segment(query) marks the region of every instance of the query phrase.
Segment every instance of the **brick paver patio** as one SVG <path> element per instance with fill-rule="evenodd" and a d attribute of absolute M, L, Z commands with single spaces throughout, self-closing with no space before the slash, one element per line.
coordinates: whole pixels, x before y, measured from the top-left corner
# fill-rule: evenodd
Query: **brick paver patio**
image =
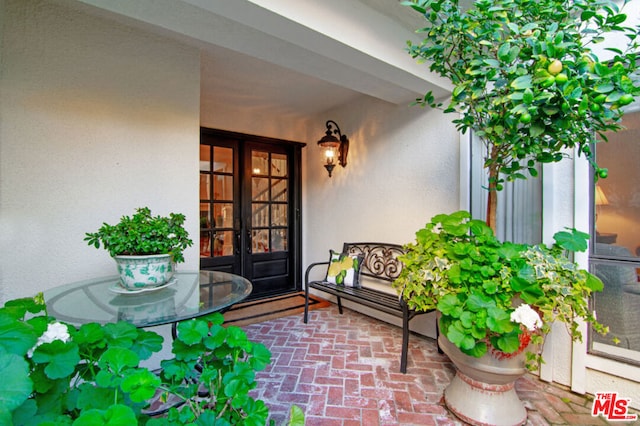
<path fill-rule="evenodd" d="M 442 392 L 453 376 L 455 370 L 446 356 L 438 354 L 434 340 L 415 335 L 411 335 L 407 375 L 399 373 L 402 329 L 346 309 L 344 315 L 339 314 L 336 305 L 329 308 L 311 311 L 309 324 L 303 323 L 301 314 L 243 327 L 251 340 L 264 343 L 272 352 L 272 363 L 257 376 L 259 384 L 253 395 L 265 401 L 270 409 L 271 417 L 278 426 L 284 424 L 291 404 L 296 404 L 305 411 L 307 426 L 360 425 L 364 426 L 389 425 L 459 425 L 464 424 L 447 410 L 442 401 Z M 573 393 L 563 387 L 538 381 L 534 375 L 528 375 L 517 381 L 517 391 L 528 411 L 528 425 L 608 425 L 604 418 L 591 416 L 592 397 Z M 617 425 L 632 424 L 616 422 Z"/>

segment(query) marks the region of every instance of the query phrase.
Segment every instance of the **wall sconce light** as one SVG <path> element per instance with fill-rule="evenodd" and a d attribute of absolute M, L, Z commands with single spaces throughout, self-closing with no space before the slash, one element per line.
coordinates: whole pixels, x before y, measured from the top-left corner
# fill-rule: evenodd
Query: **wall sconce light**
<path fill-rule="evenodd" d="M 336 163 L 344 167 L 347 165 L 347 158 L 349 146 L 349 141 L 346 135 L 342 134 L 338 125 L 333 120 L 328 120 L 326 123 L 327 130 L 325 135 L 318 142 L 318 146 L 324 151 L 324 167 L 328 172 L 330 178 Z"/>

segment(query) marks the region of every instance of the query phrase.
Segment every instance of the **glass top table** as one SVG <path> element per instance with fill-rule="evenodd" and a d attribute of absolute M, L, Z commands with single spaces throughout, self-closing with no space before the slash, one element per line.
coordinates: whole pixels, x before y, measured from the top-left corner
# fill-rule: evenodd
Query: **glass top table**
<path fill-rule="evenodd" d="M 118 276 L 98 278 L 67 284 L 45 291 L 44 296 L 47 307 L 48 314 L 61 321 L 77 325 L 92 322 L 103 323 L 122 321 L 127 321 L 139 327 L 147 327 L 173 323 L 224 310 L 246 298 L 253 291 L 250 281 L 238 275 L 215 271 L 198 271 L 196 272 L 177 272 L 169 283 L 161 288 L 137 293 L 125 292 L 118 284 Z"/>

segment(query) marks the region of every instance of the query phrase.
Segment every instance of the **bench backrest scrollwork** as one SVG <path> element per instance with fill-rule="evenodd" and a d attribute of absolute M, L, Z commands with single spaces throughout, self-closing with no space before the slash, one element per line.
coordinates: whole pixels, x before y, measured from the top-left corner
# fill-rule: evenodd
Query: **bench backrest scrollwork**
<path fill-rule="evenodd" d="M 403 264 L 396 258 L 400 255 L 404 254 L 403 245 L 384 243 L 344 243 L 343 252 L 351 254 L 364 254 L 364 258 L 361 273 L 364 276 L 391 282 L 398 278 L 402 270 Z"/>

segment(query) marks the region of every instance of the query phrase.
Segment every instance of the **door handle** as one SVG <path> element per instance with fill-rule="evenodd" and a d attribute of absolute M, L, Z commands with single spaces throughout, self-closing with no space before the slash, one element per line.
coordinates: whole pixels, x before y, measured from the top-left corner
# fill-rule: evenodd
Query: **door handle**
<path fill-rule="evenodd" d="M 235 255 L 239 255 L 241 251 L 241 219 L 239 218 L 235 218 L 234 221 L 233 227 L 236 240 L 235 249 L 234 248 Z"/>
<path fill-rule="evenodd" d="M 252 254 L 252 228 L 250 219 L 245 223 L 247 223 L 246 230 L 247 231 L 246 238 L 246 250 L 248 254 Z"/>

